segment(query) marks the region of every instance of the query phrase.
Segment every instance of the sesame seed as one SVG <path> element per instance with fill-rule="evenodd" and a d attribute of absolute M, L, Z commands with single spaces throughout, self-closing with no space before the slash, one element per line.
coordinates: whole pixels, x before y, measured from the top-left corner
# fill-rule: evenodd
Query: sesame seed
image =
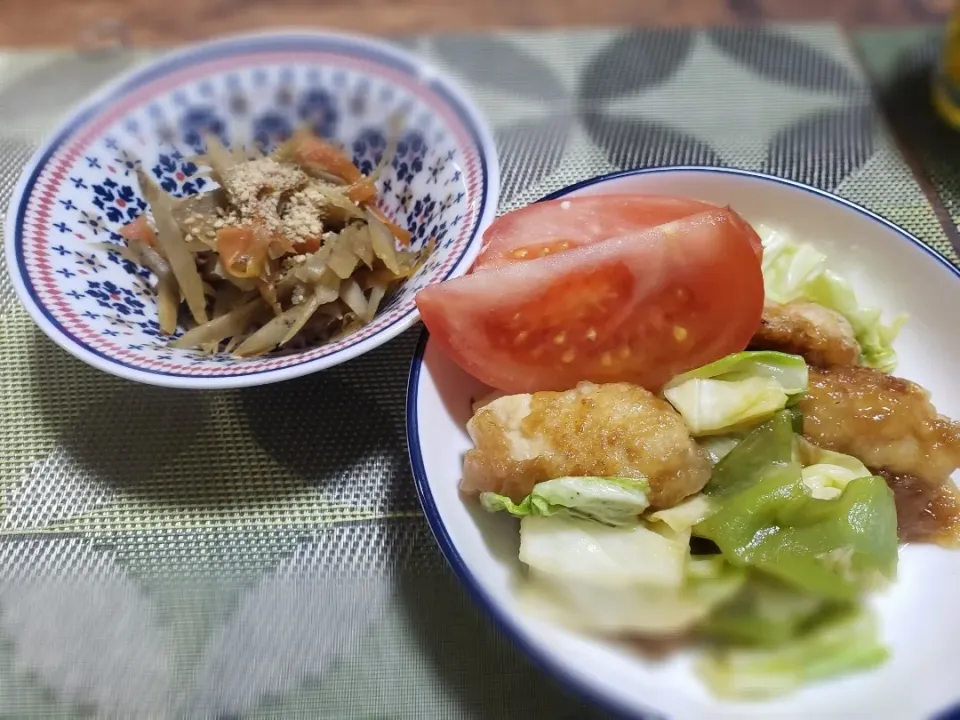
<path fill-rule="evenodd" d="M 553 340 L 555 344 L 560 345 L 564 344 L 566 340 L 566 336 L 565 332 L 560 332 L 555 336 Z"/>
<path fill-rule="evenodd" d="M 561 361 L 566 364 L 572 363 L 575 358 L 575 351 L 572 349 L 568 349 L 561 357 Z"/>
<path fill-rule="evenodd" d="M 687 337 L 688 333 L 687 329 L 678 325 L 673 327 L 673 335 L 676 341 L 680 342 L 684 341 Z"/>
<path fill-rule="evenodd" d="M 256 160 L 240 163 L 232 167 L 225 173 L 224 184 L 237 205 L 243 210 L 256 204 L 263 193 L 276 194 L 294 189 L 306 182 L 307 177 L 303 171 L 292 165 L 279 163 L 271 158 L 261 158 Z"/>
<path fill-rule="evenodd" d="M 595 341 L 597 337 L 597 333 L 594 327 L 588 329 L 585 335 L 586 339 L 590 341 Z"/>
<path fill-rule="evenodd" d="M 254 221 L 272 233 L 279 233 L 283 230 L 277 207 L 281 194 L 294 190 L 308 181 L 308 177 L 300 168 L 290 164 L 282 164 L 270 158 L 260 158 L 235 165 L 224 173 L 224 186 L 239 211 L 240 219 L 244 221 Z"/>
<path fill-rule="evenodd" d="M 292 194 L 288 199 L 282 220 L 282 229 L 285 235 L 295 241 L 323 239 L 327 241 L 336 234 L 324 230 L 323 217 L 328 207 L 337 204 L 338 190 L 322 187 L 314 180 Z"/>

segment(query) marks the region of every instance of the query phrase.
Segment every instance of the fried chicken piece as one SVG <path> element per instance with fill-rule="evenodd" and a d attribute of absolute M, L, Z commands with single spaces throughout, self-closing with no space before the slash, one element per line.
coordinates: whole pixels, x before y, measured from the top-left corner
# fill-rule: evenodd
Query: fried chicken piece
<path fill-rule="evenodd" d="M 761 320 L 761 325 L 750 342 L 750 350 L 774 350 L 803 356 L 809 364 L 821 367 L 858 365 L 861 351 L 853 330 L 848 321 L 839 313 L 815 303 L 794 301 L 786 304 L 766 302 Z"/>
<path fill-rule="evenodd" d="M 960 545 L 960 494 L 952 483 L 939 486 L 932 485 L 912 475 L 898 475 L 885 470 L 873 470 L 869 470 L 883 477 L 894 492 L 897 514 L 899 540 L 906 542 L 938 543 L 948 545 Z"/>
<path fill-rule="evenodd" d="M 810 369 L 808 392 L 799 405 L 804 415 L 804 432 L 810 440 L 825 448 L 853 455 L 869 466 L 918 477 L 929 483 L 943 484 L 960 465 L 960 424 L 938 414 L 925 390 L 915 383 L 864 367 Z"/>
<path fill-rule="evenodd" d="M 902 536 L 933 536 L 930 526 L 931 518 L 938 518 L 946 535 L 954 533 L 959 517 L 950 509 L 958 504 L 958 491 L 950 477 L 960 466 L 960 424 L 939 414 L 930 401 L 927 391 L 915 383 L 865 367 L 838 367 L 826 370 L 811 368 L 808 392 L 799 405 L 804 417 L 804 434 L 811 441 L 825 448 L 857 457 L 872 471 L 882 473 L 896 493 Z"/>
<path fill-rule="evenodd" d="M 597 385 L 583 382 L 575 389 L 563 392 L 541 392 L 501 397 L 480 408 L 466 426 L 476 448 L 466 453 L 461 488 L 466 492 L 494 491 L 520 502 L 536 483 L 563 476 L 646 477 L 650 485 L 649 499 L 653 508 L 668 508 L 703 488 L 711 475 L 711 465 L 704 451 L 694 442 L 680 416 L 668 403 L 639 386 L 623 383 Z"/>

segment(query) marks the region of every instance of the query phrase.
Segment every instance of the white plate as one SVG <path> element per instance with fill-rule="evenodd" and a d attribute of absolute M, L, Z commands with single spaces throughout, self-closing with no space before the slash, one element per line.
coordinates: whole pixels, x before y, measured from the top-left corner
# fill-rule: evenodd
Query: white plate
<path fill-rule="evenodd" d="M 863 717 L 926 718 L 960 701 L 956 670 L 960 665 L 960 553 L 927 546 L 903 547 L 897 584 L 875 600 L 892 659 L 875 671 L 814 684 L 790 696 L 763 703 L 727 703 L 715 699 L 693 673 L 690 654 L 680 654 L 660 662 L 645 659 L 625 645 L 572 633 L 519 612 L 514 587 L 519 572 L 517 522 L 508 516 L 484 512 L 476 500 L 462 497 L 458 491 L 463 453 L 472 446 L 464 427 L 472 399 L 487 389 L 454 365 L 424 333 L 411 369 L 407 401 L 407 435 L 414 475 L 427 518 L 444 554 L 463 583 L 513 641 L 539 665 L 575 691 L 614 713 L 627 716 L 739 720 L 746 718 L 810 719 Z M 621 192 L 644 192 L 686 196 L 732 207 L 754 223 L 762 222 L 825 251 L 835 269 L 852 280 L 863 304 L 877 305 L 890 314 L 906 311 L 911 318 L 896 344 L 901 362 L 896 373 L 926 386 L 941 413 L 960 418 L 960 394 L 955 376 L 960 344 L 955 312 L 960 305 L 960 272 L 945 259 L 893 224 L 854 204 L 806 186 L 752 172 L 707 168 L 665 168 L 625 173 L 582 183 L 552 196 Z"/>

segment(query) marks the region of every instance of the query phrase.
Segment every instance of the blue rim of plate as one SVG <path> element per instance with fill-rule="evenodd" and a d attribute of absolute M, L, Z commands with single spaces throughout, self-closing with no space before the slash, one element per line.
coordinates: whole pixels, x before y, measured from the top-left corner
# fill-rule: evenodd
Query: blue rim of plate
<path fill-rule="evenodd" d="M 428 482 L 420 444 L 418 415 L 419 383 L 429 332 L 424 328 L 421 332 L 411 363 L 406 393 L 406 436 L 412 472 L 417 493 L 429 526 L 447 562 L 470 596 L 493 620 L 498 629 L 540 669 L 572 693 L 610 715 L 627 720 L 666 720 L 661 712 L 652 709 L 637 711 L 599 693 L 561 667 L 531 642 L 527 641 L 515 622 L 492 600 L 470 570 L 452 541 L 441 519 Z M 881 216 L 857 204 L 828 192 L 794 181 L 758 172 L 732 168 L 686 165 L 620 171 L 585 180 L 555 191 L 537 201 L 541 202 L 558 199 L 580 189 L 620 178 L 641 175 L 692 171 L 753 178 L 784 185 L 807 192 L 848 208 L 882 224 L 925 252 L 960 279 L 960 269 L 938 251 L 925 244 L 913 235 Z M 937 714 L 936 720 L 953 720 L 960 716 L 960 704 Z"/>
<path fill-rule="evenodd" d="M 9 274 L 22 305 L 52 340 L 79 359 L 86 361 L 89 355 L 118 368 L 116 375 L 149 383 L 151 377 L 168 377 L 177 380 L 171 386 L 188 388 L 200 386 L 223 389 L 246 385 L 244 378 L 266 374 L 278 374 L 265 382 L 285 380 L 310 373 L 313 366 L 343 353 L 344 362 L 362 353 L 371 340 L 388 335 L 382 342 L 389 341 L 416 322 L 418 312 L 415 306 L 375 334 L 344 347 L 335 354 L 280 368 L 269 368 L 213 377 L 147 369 L 137 364 L 123 361 L 88 345 L 60 323 L 38 297 L 26 267 L 22 228 L 28 202 L 40 175 L 52 156 L 85 124 L 137 87 L 201 62 L 218 59 L 277 51 L 325 51 L 380 64 L 420 82 L 443 101 L 454 114 L 477 149 L 481 175 L 479 205 L 470 238 L 462 253 L 440 281 L 448 279 L 472 260 L 471 251 L 482 228 L 488 208 L 498 204 L 500 179 L 499 160 L 491 132 L 478 109 L 456 83 L 427 63 L 379 39 L 352 34 L 277 30 L 232 36 L 192 45 L 165 55 L 141 68 L 134 68 L 93 91 L 92 95 L 67 112 L 66 116 L 28 161 L 14 188 L 4 229 L 12 241 L 4 242 Z M 39 323 L 38 314 L 49 327 Z M 158 380 L 154 384 L 168 384 Z"/>

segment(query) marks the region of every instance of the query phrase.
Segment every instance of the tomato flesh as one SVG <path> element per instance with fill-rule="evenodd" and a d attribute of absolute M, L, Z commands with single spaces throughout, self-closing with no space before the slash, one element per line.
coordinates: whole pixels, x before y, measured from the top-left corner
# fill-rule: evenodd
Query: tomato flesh
<path fill-rule="evenodd" d="M 415 300 L 432 338 L 464 369 L 490 386 L 510 393 L 569 389 L 584 379 L 596 382 L 630 381 L 655 390 L 676 375 L 743 349 L 759 325 L 763 302 L 763 283 L 759 259 L 751 243 L 745 241 L 739 217 L 727 209 L 713 209 L 631 234 L 575 247 L 531 261 L 509 263 L 422 289 Z"/>
<path fill-rule="evenodd" d="M 518 261 L 533 260 L 577 247 L 639 231 L 717 208 L 708 203 L 681 197 L 633 194 L 576 196 L 537 203 L 501 216 L 484 232 L 483 247 L 473 267 L 474 272 Z M 751 243 L 759 256 L 762 251 L 760 237 L 741 217 L 745 239 Z"/>

